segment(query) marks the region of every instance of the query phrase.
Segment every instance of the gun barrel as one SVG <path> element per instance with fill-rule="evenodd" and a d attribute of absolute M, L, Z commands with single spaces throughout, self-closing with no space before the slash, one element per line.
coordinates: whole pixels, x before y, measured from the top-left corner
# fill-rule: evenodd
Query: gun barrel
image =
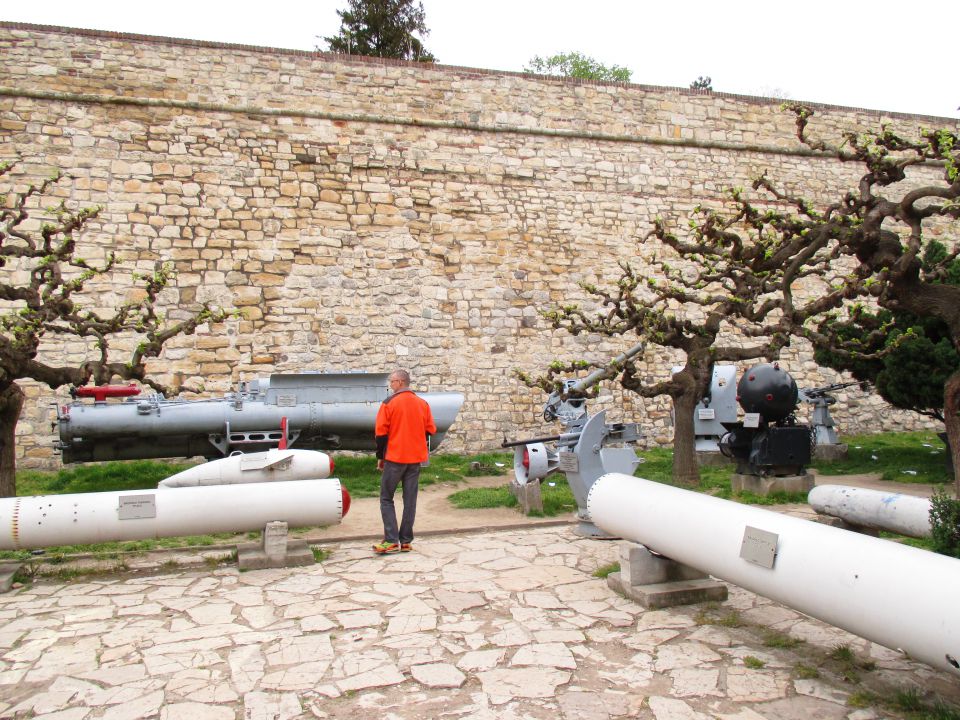
<path fill-rule="evenodd" d="M 584 378 L 571 385 L 567 392 L 579 393 L 586 390 L 603 380 L 611 376 L 612 368 L 620 364 L 625 362 L 643 351 L 646 344 L 642 342 L 637 344 L 618 356 L 609 364 L 605 367 L 597 369 Z"/>
<path fill-rule="evenodd" d="M 517 447 L 532 444 L 559 441 L 572 441 L 580 438 L 580 433 L 566 433 L 563 434 L 511 441 L 504 440 L 501 444 L 501 448 Z"/>

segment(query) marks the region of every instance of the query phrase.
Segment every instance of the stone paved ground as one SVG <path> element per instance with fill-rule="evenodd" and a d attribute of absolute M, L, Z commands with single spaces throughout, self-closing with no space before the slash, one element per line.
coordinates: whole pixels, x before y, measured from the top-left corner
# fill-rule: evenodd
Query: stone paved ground
<path fill-rule="evenodd" d="M 866 690 L 891 698 L 895 689 L 915 688 L 960 702 L 957 680 L 735 587 L 724 605 L 648 611 L 614 594 L 593 571 L 617 559 L 618 543 L 577 538 L 567 526 L 428 538 L 417 544 L 415 553 L 374 558 L 366 541 L 331 544 L 331 557 L 317 566 L 241 573 L 231 568 L 163 572 L 63 583 L 44 582 L 0 596 L 0 716 L 63 720 L 159 718 L 163 720 L 339 718 L 388 720 L 404 718 L 605 720 L 609 718 L 654 718 L 658 720 L 867 719 L 898 716 L 879 705 L 856 707 Z M 836 645 L 848 645 L 871 671 L 825 659 Z M 804 641 L 790 648 L 769 646 L 770 629 Z"/>

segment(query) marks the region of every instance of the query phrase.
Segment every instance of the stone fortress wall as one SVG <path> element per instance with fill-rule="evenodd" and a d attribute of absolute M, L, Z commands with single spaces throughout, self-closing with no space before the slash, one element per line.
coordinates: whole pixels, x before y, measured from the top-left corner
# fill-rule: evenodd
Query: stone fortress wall
<path fill-rule="evenodd" d="M 104 206 L 86 238 L 119 252 L 130 268 L 151 269 L 155 260 L 172 260 L 179 274 L 171 304 L 208 300 L 238 308 L 243 316 L 174 342 L 150 369 L 165 383 L 203 384 L 209 397 L 276 371 L 387 371 L 398 365 L 410 368 L 419 389 L 463 391 L 467 401 L 444 447 L 449 451 L 495 451 L 502 438 L 555 432 L 538 417 L 544 396 L 513 379 L 513 368 L 536 373 L 554 359 L 607 360 L 635 342 L 553 332 L 537 310 L 586 299 L 577 283 L 617 278 L 617 261 L 657 252 L 644 238 L 658 214 L 685 225 L 685 215 L 700 202 L 720 202 L 727 187 L 744 186 L 766 168 L 776 180 L 825 201 L 851 185 L 858 170 L 801 149 L 779 101 L 681 89 L 580 81 L 460 68 L 0 22 L 0 160 L 21 157 L 20 171 L 39 178 L 60 167 L 76 178 L 61 190 L 71 203 Z M 31 385 L 19 432 L 20 466 L 54 466 L 51 405 L 67 394 Z M 847 392 L 833 413 L 844 432 L 917 428 L 922 422 L 910 414 L 889 411 L 878 398 Z M 592 408 L 608 407 L 611 418 L 644 422 L 649 444 L 670 442 L 669 403 L 641 401 L 611 385 Z M 819 106 L 815 131 L 832 140 L 847 128 L 875 128 L 882 120 L 912 133 L 917 127 L 955 121 Z M 838 380 L 836 373 L 819 371 L 802 343 L 781 358 L 802 387 Z M 679 357 L 654 349 L 640 366 L 650 378 L 664 378 Z M 76 346 L 50 346 L 47 357 L 77 361 Z M 123 300 L 124 288 L 101 287 L 105 304 Z"/>

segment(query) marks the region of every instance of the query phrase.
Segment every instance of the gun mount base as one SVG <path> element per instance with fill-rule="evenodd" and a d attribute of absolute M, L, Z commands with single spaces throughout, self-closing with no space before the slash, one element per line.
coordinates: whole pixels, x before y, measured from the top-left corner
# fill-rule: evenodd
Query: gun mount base
<path fill-rule="evenodd" d="M 762 497 L 766 497 L 774 493 L 808 493 L 814 486 L 814 476 L 808 473 L 782 476 L 735 473 L 731 475 L 731 492 L 736 493 L 749 492 Z"/>

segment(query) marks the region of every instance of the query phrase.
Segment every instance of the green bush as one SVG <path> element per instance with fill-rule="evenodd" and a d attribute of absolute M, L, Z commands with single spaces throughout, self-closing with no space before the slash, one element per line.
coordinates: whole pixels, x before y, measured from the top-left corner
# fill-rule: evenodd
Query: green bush
<path fill-rule="evenodd" d="M 953 499 L 944 492 L 938 490 L 931 498 L 930 521 L 934 552 L 954 557 L 960 558 L 960 499 Z"/>

